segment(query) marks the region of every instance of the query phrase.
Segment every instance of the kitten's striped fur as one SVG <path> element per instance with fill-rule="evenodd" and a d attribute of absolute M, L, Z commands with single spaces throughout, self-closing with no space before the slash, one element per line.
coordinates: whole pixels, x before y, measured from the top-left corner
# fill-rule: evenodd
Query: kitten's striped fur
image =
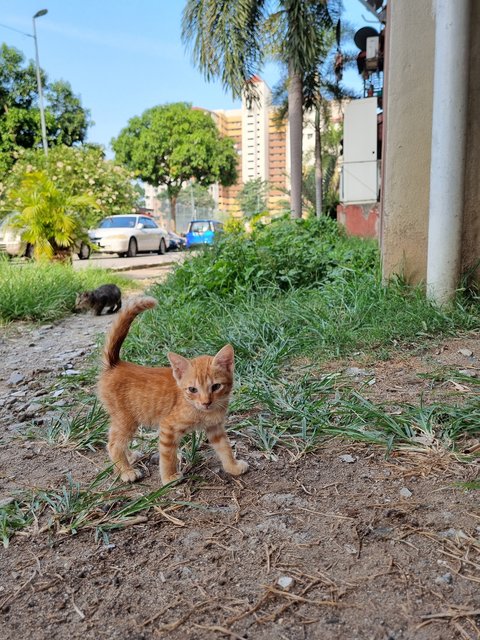
<path fill-rule="evenodd" d="M 138 365 L 120 360 L 120 349 L 136 316 L 144 310 L 153 308 L 156 304 L 155 298 L 143 297 L 134 300 L 127 305 L 116 318 L 107 337 L 103 354 L 104 369 L 99 380 L 99 395 L 110 416 L 110 425 L 108 441 L 108 452 L 122 480 L 132 482 L 141 477 L 141 472 L 132 466 L 133 457 L 127 448 L 139 425 L 159 427 L 160 474 L 163 485 L 178 479 L 182 476 L 177 472 L 176 463 L 177 447 L 183 435 L 196 429 L 204 429 L 226 472 L 237 476 L 247 471 L 248 463 L 234 458 L 224 425 L 233 383 L 234 361 L 233 347 L 225 345 L 215 356 L 204 355 L 190 360 L 174 353 L 169 353 L 168 358 L 172 366 L 156 368 Z"/>

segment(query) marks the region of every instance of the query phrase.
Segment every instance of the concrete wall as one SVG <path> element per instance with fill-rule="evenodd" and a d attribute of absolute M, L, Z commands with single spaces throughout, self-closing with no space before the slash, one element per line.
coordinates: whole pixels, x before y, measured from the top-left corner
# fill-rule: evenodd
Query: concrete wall
<path fill-rule="evenodd" d="M 393 0 L 388 3 L 386 50 L 384 141 L 383 159 L 381 241 L 384 278 L 400 272 L 413 282 L 426 280 L 428 219 L 433 80 L 434 23 L 431 0 Z"/>
<path fill-rule="evenodd" d="M 390 0 L 388 5 L 386 51 L 384 145 L 381 208 L 381 241 L 384 278 L 400 272 L 411 282 L 426 281 L 431 136 L 432 132 L 433 70 L 434 66 L 434 0 Z M 472 0 L 471 4 L 468 120 L 467 125 L 467 148 L 462 245 L 462 268 L 464 272 L 477 264 L 480 257 L 480 93 L 478 85 L 480 74 L 480 2 Z"/>
<path fill-rule="evenodd" d="M 468 117 L 467 148 L 465 183 L 465 195 L 462 244 L 462 271 L 470 270 L 480 260 L 480 91 L 479 87 L 480 69 L 480 4 L 477 0 L 473 0 L 471 4 L 472 10 L 471 14 L 470 55 L 470 66 Z M 478 281 L 480 274 L 477 269 L 476 277 Z"/>

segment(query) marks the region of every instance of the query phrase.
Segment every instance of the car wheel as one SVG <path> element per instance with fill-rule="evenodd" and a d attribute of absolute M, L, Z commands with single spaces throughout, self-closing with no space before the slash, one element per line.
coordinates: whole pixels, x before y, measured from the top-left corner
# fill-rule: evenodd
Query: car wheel
<path fill-rule="evenodd" d="M 163 255 L 166 253 L 167 249 L 166 244 L 164 238 L 161 238 L 158 253 L 159 255 Z"/>
<path fill-rule="evenodd" d="M 91 250 L 89 245 L 84 242 L 82 242 L 80 246 L 80 249 L 78 253 L 78 256 L 80 260 L 85 260 L 89 258 L 90 256 Z"/>
<path fill-rule="evenodd" d="M 135 257 L 137 254 L 138 247 L 137 246 L 137 242 L 135 238 L 131 238 L 129 242 L 127 254 L 128 257 Z"/>
<path fill-rule="evenodd" d="M 25 254 L 24 254 L 27 259 L 33 259 L 34 255 L 34 247 L 32 244 L 28 243 L 25 250 Z"/>
<path fill-rule="evenodd" d="M 119 258 L 123 258 L 127 256 L 128 255 L 124 252 L 121 252 L 117 253 L 117 254 Z"/>

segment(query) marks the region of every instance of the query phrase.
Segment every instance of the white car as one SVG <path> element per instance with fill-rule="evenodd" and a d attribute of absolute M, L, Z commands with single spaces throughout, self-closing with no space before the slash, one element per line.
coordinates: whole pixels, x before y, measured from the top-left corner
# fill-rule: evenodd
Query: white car
<path fill-rule="evenodd" d="M 166 230 L 158 226 L 156 222 L 149 216 L 136 214 L 114 215 L 104 218 L 96 229 L 89 230 L 88 234 L 91 242 L 97 246 L 102 253 L 116 253 L 121 257 L 127 256 L 132 257 L 136 256 L 138 252 L 156 252 L 160 254 L 165 254 L 169 246 L 169 238 Z"/>
<path fill-rule="evenodd" d="M 0 224 L 0 253 L 4 253 L 11 257 L 22 257 L 33 258 L 34 250 L 33 245 L 22 240 L 22 231 L 9 225 L 11 216 L 10 213 Z M 82 241 L 76 248 L 76 252 L 80 260 L 89 258 L 91 250 L 88 244 Z"/>

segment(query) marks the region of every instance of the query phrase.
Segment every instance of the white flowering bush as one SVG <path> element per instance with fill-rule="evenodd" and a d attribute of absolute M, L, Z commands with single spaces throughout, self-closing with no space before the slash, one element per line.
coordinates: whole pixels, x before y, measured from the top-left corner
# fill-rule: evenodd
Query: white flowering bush
<path fill-rule="evenodd" d="M 12 206 L 7 194 L 18 188 L 26 175 L 40 171 L 45 172 L 57 188 L 70 196 L 89 195 L 99 207 L 84 212 L 84 223 L 87 228 L 95 225 L 97 221 L 106 215 L 133 211 L 139 204 L 139 191 L 135 188 L 134 173 L 105 158 L 102 148 L 87 145 L 82 147 L 55 146 L 50 149 L 47 158 L 42 150 L 30 150 L 20 151 L 15 165 L 8 173 L 0 177 L 0 208 L 4 213 Z"/>

